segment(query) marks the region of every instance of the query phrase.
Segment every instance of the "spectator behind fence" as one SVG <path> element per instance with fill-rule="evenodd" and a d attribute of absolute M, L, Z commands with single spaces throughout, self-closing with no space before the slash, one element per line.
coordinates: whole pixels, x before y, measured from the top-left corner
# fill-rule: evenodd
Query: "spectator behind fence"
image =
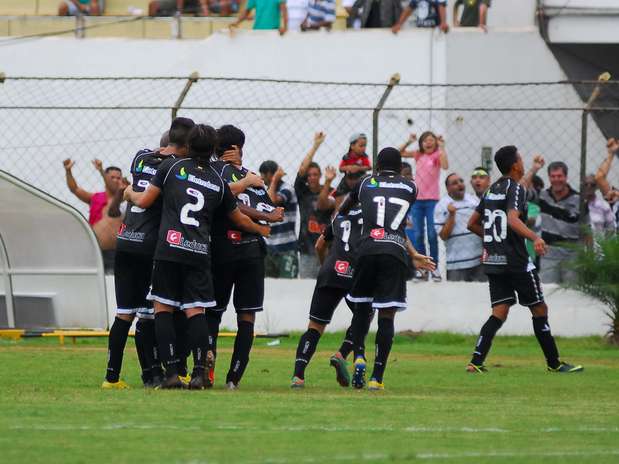
<path fill-rule="evenodd" d="M 527 191 L 527 226 L 533 230 L 537 236 L 541 236 L 541 211 L 539 205 L 535 202 L 540 193 L 544 188 L 544 183 L 540 176 L 534 175 L 532 179 L 532 186 Z M 525 244 L 527 248 L 527 251 L 532 261 L 538 270 L 540 267 L 540 258 L 535 251 L 534 244 L 531 240 L 526 239 Z"/>
<path fill-rule="evenodd" d="M 104 0 L 63 0 L 60 4 L 58 10 L 58 16 L 77 16 L 81 15 L 96 16 L 103 14 L 104 8 Z"/>
<path fill-rule="evenodd" d="M 615 233 L 616 227 L 615 217 L 611 206 L 602 198 L 597 195 L 597 185 L 594 174 L 586 176 L 583 193 L 587 204 L 592 232 L 598 237 L 608 237 Z"/>
<path fill-rule="evenodd" d="M 357 29 L 361 29 L 361 18 L 359 17 L 359 13 L 358 8 L 355 7 L 356 1 L 354 0 L 342 0 L 342 6 L 348 14 L 347 18 L 346 23 L 347 28 Z"/>
<path fill-rule="evenodd" d="M 287 16 L 288 20 L 287 27 L 288 31 L 301 31 L 301 26 L 307 18 L 310 0 L 286 0 Z"/>
<path fill-rule="evenodd" d="M 481 262 L 482 250 L 482 239 L 468 230 L 468 222 L 479 202 L 479 198 L 466 192 L 464 180 L 456 172 L 447 176 L 445 183 L 448 194 L 439 201 L 434 212 L 434 223 L 436 231 L 445 244 L 446 250 L 447 281 L 487 281 Z"/>
<path fill-rule="evenodd" d="M 456 0 L 454 4 L 453 13 L 453 22 L 455 27 L 478 27 L 487 32 L 487 16 L 491 1 L 489 0 Z M 459 9 L 460 5 L 464 7 L 460 19 L 458 19 Z"/>
<path fill-rule="evenodd" d="M 402 11 L 401 2 L 398 0 L 356 0 L 350 8 L 349 14 L 353 14 L 353 26 L 356 18 L 360 27 L 365 28 L 391 28 L 398 20 Z"/>
<path fill-rule="evenodd" d="M 299 268 L 299 277 L 313 279 L 317 277 L 320 265 L 315 249 L 315 244 L 318 238 L 331 221 L 332 206 L 327 205 L 324 209 L 319 209 L 318 200 L 323 187 L 320 183 L 322 173 L 319 165 L 312 159 L 327 136 L 321 132 L 315 134 L 312 146 L 300 164 L 294 186 L 299 206 L 300 221 L 299 240 L 300 259 Z"/>
<path fill-rule="evenodd" d="M 149 16 L 173 16 L 176 14 L 190 14 L 206 16 L 210 15 L 209 5 L 207 0 L 154 0 L 149 3 Z"/>
<path fill-rule="evenodd" d="M 482 196 L 491 185 L 491 180 L 488 172 L 485 168 L 481 167 L 477 167 L 472 171 L 470 182 L 475 194 L 479 200 Z"/>
<path fill-rule="evenodd" d="M 248 19 L 252 10 L 255 10 L 255 15 L 253 27 L 254 30 L 279 30 L 281 35 L 285 34 L 287 30 L 288 20 L 287 13 L 286 0 L 248 0 L 246 6 L 240 13 L 237 21 L 230 26 L 232 29 L 238 27 L 244 20 Z"/>
<path fill-rule="evenodd" d="M 619 189 L 612 187 L 608 181 L 608 175 L 615 156 L 619 156 L 619 141 L 611 137 L 607 142 L 607 158 L 601 163 L 595 176 L 596 182 L 602 194 L 612 207 L 615 215 L 615 220 L 618 230 L 619 228 Z"/>
<path fill-rule="evenodd" d="M 419 139 L 419 151 L 406 151 L 409 145 L 415 142 L 417 138 L 415 134 L 411 134 L 408 141 L 399 148 L 403 157 L 415 158 L 416 164 L 416 170 L 415 177 L 418 190 L 417 199 L 412 208 L 414 239 L 413 244 L 416 250 L 422 254 L 426 254 L 425 238 L 427 226 L 427 237 L 431 256 L 434 262 L 438 264 L 438 242 L 434 224 L 434 210 L 439 198 L 439 178 L 441 169 L 447 170 L 449 165 L 446 151 L 444 149 L 444 140 L 441 136 L 437 136 L 430 131 L 425 131 Z M 441 282 L 441 276 L 438 267 L 431 274 L 431 278 L 436 282 Z M 418 270 L 415 276 L 415 280 L 426 280 L 428 275 Z"/>
<path fill-rule="evenodd" d="M 406 223 L 405 232 L 411 243 L 414 243 L 414 232 L 413 227 L 412 206 L 407 213 L 406 219 Z M 414 181 L 412 170 L 412 166 L 407 162 L 402 162 L 401 175 L 409 180 Z"/>
<path fill-rule="evenodd" d="M 281 179 L 286 175 L 283 170 L 275 161 L 267 160 L 260 165 L 259 170 L 267 188 L 269 196 L 275 205 L 284 208 L 284 221 L 272 225 L 270 237 L 266 238 L 267 248 L 267 254 L 265 258 L 265 273 L 266 277 L 283 278 L 296 278 L 298 274 L 298 246 L 296 234 L 297 199 L 293 188 Z"/>
<path fill-rule="evenodd" d="M 580 194 L 568 184 L 568 167 L 563 161 L 557 161 L 549 164 L 547 171 L 550 184 L 550 188 L 541 191 L 537 200 L 541 213 L 541 220 L 542 238 L 548 246 L 548 253 L 541 258 L 540 265 L 540 279 L 545 283 L 561 283 L 573 280 L 574 274 L 569 265 L 576 252 L 573 247 L 579 241 L 581 229 L 580 202 Z M 544 159 L 540 154 L 534 157 L 533 165 L 522 182 L 525 187 L 530 188 L 532 184 L 532 178 L 546 164 Z M 588 218 L 583 219 L 582 224 L 589 224 Z"/>
<path fill-rule="evenodd" d="M 438 26 L 442 32 L 447 33 L 449 29 L 446 12 L 447 0 L 411 0 L 410 2 L 402 12 L 398 20 L 392 27 L 392 32 L 397 34 L 413 11 L 416 11 L 416 23 L 417 27 L 428 28 L 433 28 Z"/>
<path fill-rule="evenodd" d="M 339 165 L 339 171 L 344 174 L 344 178 L 340 182 L 334 194 L 337 206 L 341 203 L 346 195 L 352 191 L 358 182 L 367 172 L 371 170 L 371 165 L 369 157 L 366 153 L 367 143 L 367 136 L 363 133 L 355 133 L 349 139 L 349 143 L 348 152 L 342 158 Z"/>
<path fill-rule="evenodd" d="M 310 0 L 307 17 L 301 26 L 301 30 L 305 31 L 310 30 L 316 30 L 323 28 L 330 30 L 336 19 L 336 0 Z"/>

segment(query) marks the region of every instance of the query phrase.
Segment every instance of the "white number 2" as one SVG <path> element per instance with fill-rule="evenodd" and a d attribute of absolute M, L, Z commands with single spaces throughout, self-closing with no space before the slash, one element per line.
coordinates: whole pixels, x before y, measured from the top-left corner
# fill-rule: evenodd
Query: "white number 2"
<path fill-rule="evenodd" d="M 193 197 L 198 201 L 195 203 L 186 203 L 182 208 L 180 214 L 180 220 L 182 224 L 198 227 L 200 225 L 199 221 L 194 218 L 189 216 L 189 212 L 195 212 L 199 211 L 204 207 L 205 201 L 203 194 L 199 191 L 192 188 L 187 188 L 186 192 L 189 196 Z"/>
<path fill-rule="evenodd" d="M 389 197 L 387 201 L 391 204 L 399 205 L 400 209 L 389 226 L 393 230 L 397 230 L 402 222 L 408 211 L 410 204 L 408 201 L 395 197 Z M 376 222 L 379 227 L 384 227 L 386 203 L 384 196 L 378 196 L 373 198 L 373 200 L 377 205 L 377 218 Z"/>

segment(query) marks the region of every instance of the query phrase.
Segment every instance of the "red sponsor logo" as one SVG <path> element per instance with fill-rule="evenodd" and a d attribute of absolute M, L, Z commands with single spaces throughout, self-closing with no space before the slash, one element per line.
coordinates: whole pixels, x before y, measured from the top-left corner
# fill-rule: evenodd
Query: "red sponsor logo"
<path fill-rule="evenodd" d="M 374 239 L 375 239 L 379 240 L 384 238 L 385 234 L 385 230 L 382 228 L 378 228 L 376 229 L 372 229 L 370 232 L 370 236 Z"/>
<path fill-rule="evenodd" d="M 342 274 L 346 274 L 350 266 L 349 262 L 345 261 L 341 261 L 339 260 L 335 262 L 335 264 L 334 268 L 337 273 Z"/>
<path fill-rule="evenodd" d="M 235 242 L 240 242 L 242 238 L 242 234 L 240 231 L 236 231 L 230 230 L 227 233 L 227 237 L 230 241 Z"/>
<path fill-rule="evenodd" d="M 168 230 L 166 239 L 168 243 L 175 245 L 180 245 L 182 238 L 182 233 L 174 230 Z"/>
<path fill-rule="evenodd" d="M 118 235 L 122 235 L 126 228 L 126 224 L 122 223 L 119 228 L 118 233 Z"/>
<path fill-rule="evenodd" d="M 317 234 L 321 234 L 327 226 L 318 222 L 315 217 L 311 216 L 308 221 L 308 231 L 311 233 Z"/>

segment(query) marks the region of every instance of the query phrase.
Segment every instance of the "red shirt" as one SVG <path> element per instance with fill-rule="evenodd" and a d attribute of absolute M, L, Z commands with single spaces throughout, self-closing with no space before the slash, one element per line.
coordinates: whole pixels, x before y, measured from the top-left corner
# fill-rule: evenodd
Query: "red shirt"
<path fill-rule="evenodd" d="M 103 215 L 102 213 L 104 208 L 107 204 L 107 196 L 106 192 L 99 192 L 92 195 L 90 203 L 89 220 L 90 225 L 94 225 L 100 220 L 101 220 Z"/>
<path fill-rule="evenodd" d="M 366 154 L 361 155 L 357 155 L 353 152 L 349 152 L 348 154 L 343 157 L 340 163 L 339 168 L 346 166 L 354 165 L 363 166 L 367 167 L 368 169 L 372 167 L 371 166 L 368 155 Z"/>

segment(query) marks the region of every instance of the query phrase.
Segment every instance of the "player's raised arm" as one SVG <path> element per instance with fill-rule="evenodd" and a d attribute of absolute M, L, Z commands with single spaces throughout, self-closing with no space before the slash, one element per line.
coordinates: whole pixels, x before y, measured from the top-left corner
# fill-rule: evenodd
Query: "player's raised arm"
<path fill-rule="evenodd" d="M 249 206 L 243 204 L 239 204 L 238 206 L 241 212 L 255 221 L 265 221 L 270 223 L 274 223 L 283 221 L 284 217 L 284 207 L 275 207 L 271 212 L 260 211 L 256 209 Z"/>
<path fill-rule="evenodd" d="M 236 196 L 243 192 L 250 187 L 260 188 L 264 188 L 265 186 L 264 182 L 260 176 L 252 172 L 248 172 L 246 176 L 242 179 L 236 182 L 228 184 L 233 195 Z"/>

